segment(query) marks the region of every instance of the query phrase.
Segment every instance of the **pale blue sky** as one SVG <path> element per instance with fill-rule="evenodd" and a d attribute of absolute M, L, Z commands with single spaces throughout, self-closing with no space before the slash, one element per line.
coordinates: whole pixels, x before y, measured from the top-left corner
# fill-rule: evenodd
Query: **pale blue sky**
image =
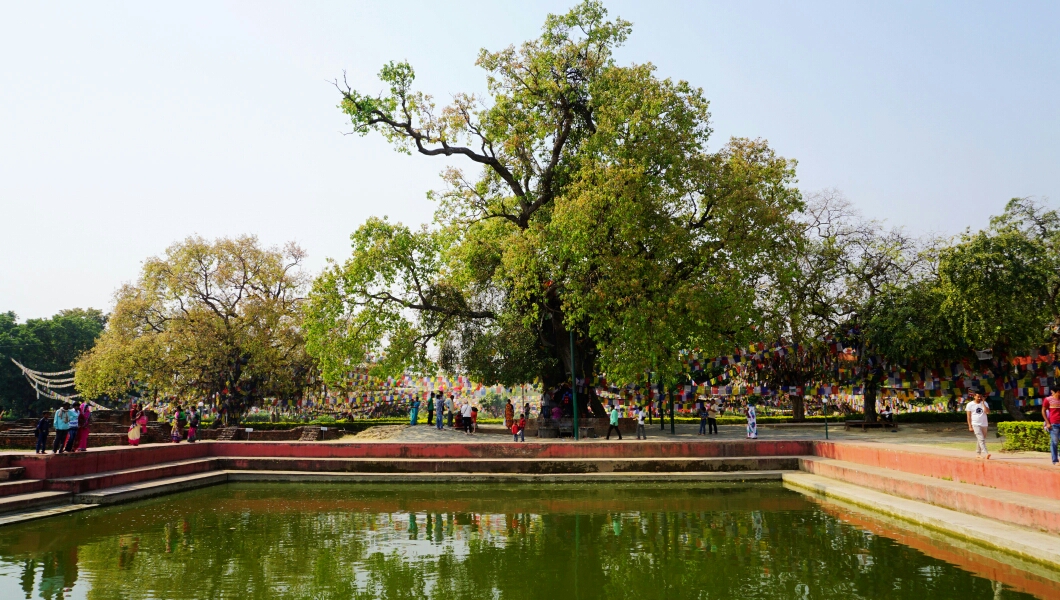
<path fill-rule="evenodd" d="M 271 245 L 295 239 L 309 251 L 311 268 L 348 255 L 348 236 L 367 216 L 380 213 L 405 222 L 426 222 L 433 211 L 424 191 L 437 184 L 438 160 L 394 154 L 378 137 L 343 137 L 344 124 L 330 80 L 347 70 L 352 83 L 364 90 L 379 90 L 374 74 L 387 59 L 408 59 L 418 71 L 421 88 L 443 100 L 456 91 L 483 91 L 483 76 L 473 63 L 479 47 L 498 48 L 536 36 L 546 13 L 564 11 L 571 2 L 319 2 L 257 3 L 7 2 L 0 5 L 0 131 L 0 310 L 14 310 L 23 318 L 46 316 L 75 305 L 109 309 L 117 286 L 136 277 L 142 260 L 189 234 L 217 236 L 253 233 Z M 865 214 L 919 232 L 950 234 L 982 226 L 1012 196 L 1060 197 L 1060 2 L 611 2 L 608 9 L 634 23 L 633 37 L 617 56 L 621 63 L 653 62 L 664 76 L 690 80 L 711 98 L 716 145 L 733 135 L 766 138 L 781 154 L 798 159 L 802 189 L 840 188 Z"/>

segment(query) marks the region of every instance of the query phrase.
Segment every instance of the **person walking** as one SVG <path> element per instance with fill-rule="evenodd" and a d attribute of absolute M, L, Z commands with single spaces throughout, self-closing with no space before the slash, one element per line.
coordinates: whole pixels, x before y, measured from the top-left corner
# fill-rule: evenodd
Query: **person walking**
<path fill-rule="evenodd" d="M 77 446 L 78 430 L 80 411 L 80 403 L 76 401 L 66 411 L 65 416 L 67 423 L 67 432 L 65 448 L 66 452 L 73 452 Z"/>
<path fill-rule="evenodd" d="M 514 423 L 511 429 L 514 437 L 513 442 L 525 442 L 525 434 L 526 420 L 525 416 L 519 419 L 519 421 Z"/>
<path fill-rule="evenodd" d="M 77 451 L 84 453 L 87 449 L 91 420 L 91 408 L 88 402 L 82 402 L 78 417 L 78 438 Z"/>
<path fill-rule="evenodd" d="M 433 420 L 435 408 L 435 396 L 432 391 L 429 398 L 427 401 L 427 425 L 429 426 L 433 425 Z"/>
<path fill-rule="evenodd" d="M 1053 389 L 1049 397 L 1048 396 L 1042 404 L 1042 413 L 1046 431 L 1050 434 L 1050 448 L 1052 463 L 1055 466 L 1060 466 L 1060 462 L 1058 462 L 1058 445 L 1060 445 L 1060 389 Z"/>
<path fill-rule="evenodd" d="M 718 407 L 714 399 L 712 398 L 708 401 L 706 409 L 707 413 L 708 434 L 718 434 L 717 421 Z"/>
<path fill-rule="evenodd" d="M 645 420 L 646 416 L 646 411 L 644 407 L 639 407 L 636 412 L 637 423 L 637 427 L 636 431 L 638 440 L 646 440 Z"/>
<path fill-rule="evenodd" d="M 619 441 L 622 437 L 622 436 L 618 426 L 619 420 L 619 412 L 616 407 L 612 406 L 609 417 L 609 426 L 606 439 L 609 440 L 612 430 L 618 434 Z"/>
<path fill-rule="evenodd" d="M 757 428 L 756 411 L 754 405 L 749 401 L 745 412 L 747 421 L 746 430 L 748 439 L 757 439 Z"/>
<path fill-rule="evenodd" d="M 51 418 L 47 416 L 46 412 L 42 411 L 35 428 L 36 442 L 36 454 L 45 454 L 47 438 L 51 427 L 52 422 Z"/>
<path fill-rule="evenodd" d="M 53 424 L 55 431 L 55 439 L 53 443 L 53 454 L 59 454 L 65 452 L 65 444 L 68 432 L 69 426 L 67 421 L 66 408 L 62 406 L 55 410 L 53 420 Z"/>
<path fill-rule="evenodd" d="M 989 407 L 980 394 L 972 392 L 971 395 L 971 401 L 966 404 L 966 417 L 969 430 L 973 432 L 977 441 L 976 458 L 982 458 L 984 454 L 986 459 L 990 459 L 991 455 L 987 448 L 985 438 L 989 425 L 988 419 Z"/>

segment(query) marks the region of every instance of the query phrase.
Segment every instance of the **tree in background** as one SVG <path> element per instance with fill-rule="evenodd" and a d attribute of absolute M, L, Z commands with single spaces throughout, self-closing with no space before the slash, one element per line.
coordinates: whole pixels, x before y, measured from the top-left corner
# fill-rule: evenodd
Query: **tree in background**
<path fill-rule="evenodd" d="M 794 183 L 794 162 L 777 156 L 764 142 L 736 139 L 715 152 L 708 150 L 709 114 L 701 91 L 685 82 L 659 78 L 651 65 L 616 66 L 611 53 L 630 35 L 629 22 L 608 19 L 602 5 L 587 0 L 564 15 L 549 15 L 540 38 L 496 52 L 481 51 L 477 63 L 487 71 L 488 99 L 458 93 L 451 104 L 439 109 L 431 97 L 413 89 L 414 71 L 407 63 L 390 63 L 379 74 L 390 90 L 373 96 L 340 85 L 342 107 L 357 133 L 379 132 L 402 152 L 451 158 L 475 171 L 468 173 L 456 166 L 444 171 L 445 188 L 430 195 L 439 202 L 433 225 L 417 229 L 372 218 L 352 235 L 353 257 L 325 272 L 314 284 L 307 313 L 307 347 L 320 361 L 326 380 L 340 380 L 349 366 L 374 358 L 380 374 L 396 374 L 406 369 L 462 371 L 483 382 L 512 385 L 538 379 L 547 387 L 602 371 L 622 377 L 651 369 L 677 374 L 680 349 L 721 350 L 750 337 L 756 318 L 757 281 L 781 263 L 775 257 L 791 248 L 792 216 L 802 204 Z M 604 414 L 590 386 L 591 409 Z"/>
<path fill-rule="evenodd" d="M 101 311 L 94 309 L 72 309 L 62 311 L 48 319 L 30 319 L 22 324 L 18 324 L 16 315 L 12 312 L 0 313 L 0 409 L 22 416 L 57 407 L 58 402 L 50 399 L 39 399 L 21 372 L 9 359 L 13 358 L 29 368 L 47 372 L 64 371 L 70 369 L 79 356 L 90 349 L 103 330 L 107 319 Z"/>
<path fill-rule="evenodd" d="M 147 259 L 137 283 L 121 287 L 107 328 L 94 348 L 76 363 L 77 389 L 90 398 L 101 396 L 124 397 L 136 386 L 154 394 L 170 394 L 202 398 L 216 395 L 233 401 L 238 408 L 265 397 L 293 397 L 301 394 L 313 364 L 304 351 L 300 309 L 308 281 L 301 268 L 305 253 L 293 243 L 282 249 L 261 247 L 254 236 L 211 241 L 193 236 L 170 247 L 163 257 Z"/>

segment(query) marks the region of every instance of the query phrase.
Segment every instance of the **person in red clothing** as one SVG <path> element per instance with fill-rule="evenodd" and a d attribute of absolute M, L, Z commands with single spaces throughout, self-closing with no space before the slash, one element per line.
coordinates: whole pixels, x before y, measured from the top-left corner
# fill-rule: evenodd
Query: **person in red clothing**
<path fill-rule="evenodd" d="M 512 426 L 511 432 L 512 431 L 514 437 L 513 441 L 517 442 L 521 441 L 525 442 L 525 429 L 527 421 L 525 414 Z"/>
<path fill-rule="evenodd" d="M 1058 444 L 1060 444 L 1060 389 L 1053 389 L 1049 397 L 1044 400 L 1042 404 L 1042 413 L 1046 431 L 1050 434 L 1050 448 L 1052 463 L 1055 466 L 1060 466 L 1060 462 L 1058 462 Z"/>

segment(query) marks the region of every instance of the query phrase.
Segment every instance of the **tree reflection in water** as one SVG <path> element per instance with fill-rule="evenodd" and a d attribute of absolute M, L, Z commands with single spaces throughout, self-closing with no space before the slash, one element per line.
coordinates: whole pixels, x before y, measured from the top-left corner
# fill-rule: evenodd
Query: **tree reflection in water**
<path fill-rule="evenodd" d="M 354 598 L 509 599 L 802 598 L 995 598 L 992 582 L 860 527 L 844 523 L 801 496 L 774 485 L 689 487 L 497 486 L 357 486 L 232 484 L 129 505 L 89 511 L 0 529 L 0 597 L 87 598 Z M 1010 589 L 998 590 L 1003 598 L 1033 597 Z"/>

